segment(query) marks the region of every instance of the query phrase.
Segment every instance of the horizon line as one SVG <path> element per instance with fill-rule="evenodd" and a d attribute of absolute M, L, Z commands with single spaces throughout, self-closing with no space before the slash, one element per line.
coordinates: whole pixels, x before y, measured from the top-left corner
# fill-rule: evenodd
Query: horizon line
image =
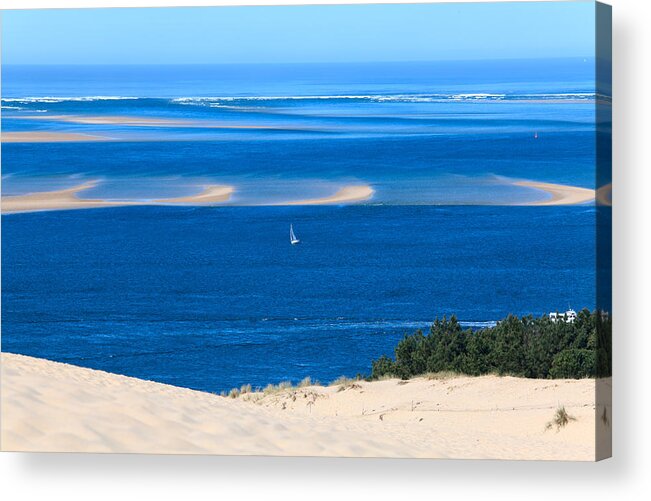
<path fill-rule="evenodd" d="M 342 65 L 365 64 L 396 64 L 474 62 L 521 61 L 555 60 L 588 59 L 596 59 L 595 54 L 590 55 L 544 56 L 527 58 L 519 57 L 487 58 L 436 59 L 394 60 L 371 60 L 339 61 L 282 61 L 274 62 L 262 61 L 240 62 L 165 62 L 158 63 L 142 62 L 116 63 L 112 62 L 102 63 L 80 63 L 58 62 L 36 63 L 2 63 L 2 67 L 15 66 L 213 66 L 218 65 L 231 66 L 258 65 L 262 66 L 283 65 Z"/>

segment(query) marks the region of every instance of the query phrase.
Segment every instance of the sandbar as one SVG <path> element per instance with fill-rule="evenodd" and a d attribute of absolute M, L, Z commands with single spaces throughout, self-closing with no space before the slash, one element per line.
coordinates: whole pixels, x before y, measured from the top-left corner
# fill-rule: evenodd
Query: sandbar
<path fill-rule="evenodd" d="M 6 143 L 38 143 L 61 142 L 76 142 L 99 141 L 105 141 L 110 140 L 110 138 L 94 135 L 77 133 L 63 132 L 24 131 L 22 132 L 3 132 L 1 135 L 1 142 Z"/>
<path fill-rule="evenodd" d="M 91 181 L 66 189 L 12 196 L 2 196 L 2 213 L 11 213 L 56 210 L 87 209 L 129 206 L 162 205 L 209 205 L 227 202 L 234 191 L 234 187 L 222 185 L 210 185 L 204 186 L 202 191 L 195 195 L 176 198 L 147 200 L 119 200 L 85 199 L 77 197 L 79 193 L 97 186 L 98 181 Z"/>
<path fill-rule="evenodd" d="M 515 204 L 516 205 L 543 206 L 562 205 L 571 205 L 586 204 L 595 201 L 595 190 L 591 189 L 567 185 L 530 181 L 519 181 L 514 183 L 515 185 L 534 189 L 542 191 L 550 195 L 550 198 L 544 200 Z"/>
<path fill-rule="evenodd" d="M 274 205 L 330 205 L 345 204 L 365 201 L 371 198 L 375 192 L 369 185 L 352 185 L 350 186 L 346 186 L 338 190 L 334 195 L 326 197 L 320 198 L 290 201 L 279 203 Z"/>
<path fill-rule="evenodd" d="M 173 119 L 154 117 L 101 115 L 96 116 L 92 115 L 54 115 L 42 114 L 40 115 L 18 116 L 11 117 L 12 119 L 46 121 L 53 121 L 86 125 L 110 125 L 144 127 L 165 127 L 188 128 L 225 129 L 250 129 L 273 130 L 283 130 L 287 131 L 296 130 L 317 130 L 312 128 L 269 124 L 243 124 L 202 120 L 178 119 Z"/>

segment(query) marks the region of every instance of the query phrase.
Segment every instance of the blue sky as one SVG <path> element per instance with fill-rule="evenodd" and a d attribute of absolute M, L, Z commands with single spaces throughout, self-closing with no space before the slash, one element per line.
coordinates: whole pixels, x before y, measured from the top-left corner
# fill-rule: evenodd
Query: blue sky
<path fill-rule="evenodd" d="M 192 8 L 40 10 L 4 11 L 2 17 L 2 64 L 122 64 L 301 62 L 420 61 L 461 59 L 533 58 L 593 55 L 594 49 L 594 2 L 550 2 L 405 5 L 374 5 Z"/>

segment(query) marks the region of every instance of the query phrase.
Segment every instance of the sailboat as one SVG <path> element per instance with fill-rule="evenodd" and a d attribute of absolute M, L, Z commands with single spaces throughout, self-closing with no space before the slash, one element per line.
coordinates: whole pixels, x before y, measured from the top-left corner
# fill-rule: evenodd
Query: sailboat
<path fill-rule="evenodd" d="M 301 242 L 300 241 L 296 236 L 293 229 L 293 225 L 291 223 L 290 225 L 290 243 L 293 245 L 299 244 Z"/>

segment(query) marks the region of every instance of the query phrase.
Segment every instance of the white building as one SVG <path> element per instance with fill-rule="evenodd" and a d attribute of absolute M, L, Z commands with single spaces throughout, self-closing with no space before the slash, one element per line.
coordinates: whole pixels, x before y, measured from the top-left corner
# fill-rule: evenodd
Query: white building
<path fill-rule="evenodd" d="M 550 320 L 555 323 L 559 321 L 563 321 L 567 323 L 572 323 L 576 320 L 577 316 L 576 312 L 572 309 L 568 309 L 565 313 L 553 312 L 549 314 Z"/>

